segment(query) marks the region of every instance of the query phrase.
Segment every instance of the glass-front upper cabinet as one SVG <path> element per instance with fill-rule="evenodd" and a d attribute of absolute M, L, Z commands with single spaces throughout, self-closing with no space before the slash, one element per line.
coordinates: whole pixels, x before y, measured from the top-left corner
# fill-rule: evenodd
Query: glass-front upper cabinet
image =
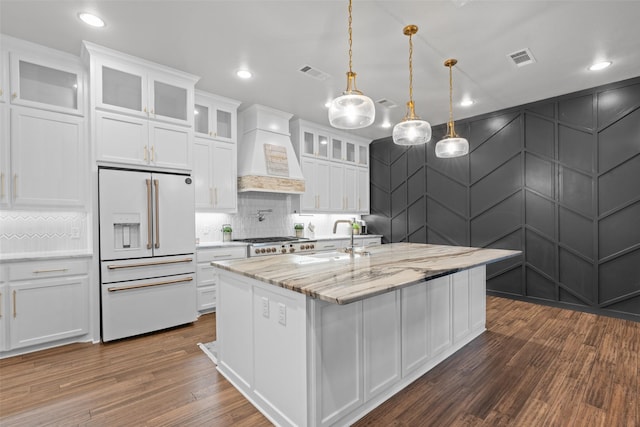
<path fill-rule="evenodd" d="M 194 111 L 194 131 L 200 136 L 231 142 L 237 142 L 237 112 L 240 102 L 232 99 L 226 98 L 200 91 L 196 91 Z"/>
<path fill-rule="evenodd" d="M 318 145 L 316 155 L 323 158 L 328 158 L 329 142 L 329 137 L 325 135 L 318 134 Z"/>
<path fill-rule="evenodd" d="M 357 149 L 358 151 L 358 164 L 363 165 L 368 165 L 368 156 L 369 158 L 368 151 L 368 146 L 366 145 L 358 145 Z"/>
<path fill-rule="evenodd" d="M 346 142 L 345 149 L 345 160 L 348 162 L 355 163 L 356 161 L 356 157 L 355 159 L 356 153 L 355 144 L 351 142 Z"/>
<path fill-rule="evenodd" d="M 75 59 L 68 60 L 55 57 L 38 56 L 14 52 L 10 52 L 10 102 L 14 104 L 78 115 L 83 115 L 83 72 L 79 62 Z"/>
<path fill-rule="evenodd" d="M 343 160 L 344 158 L 342 151 L 343 149 L 343 144 L 342 140 L 334 138 L 332 138 L 331 149 L 331 159 L 334 160 Z"/>
<path fill-rule="evenodd" d="M 8 92 L 9 94 L 8 65 L 8 52 L 4 50 L 0 50 L 0 102 L 7 102 Z"/>

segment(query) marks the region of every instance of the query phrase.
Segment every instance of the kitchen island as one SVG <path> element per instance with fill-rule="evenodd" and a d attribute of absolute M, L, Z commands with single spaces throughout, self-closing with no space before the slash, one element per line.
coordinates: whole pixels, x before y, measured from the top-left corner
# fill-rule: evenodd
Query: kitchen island
<path fill-rule="evenodd" d="M 395 243 L 368 248 L 367 254 L 323 253 L 308 255 L 285 255 L 211 263 L 219 272 L 217 324 L 218 370 L 268 418 L 277 425 L 317 426 L 348 425 L 366 414 L 465 345 L 485 330 L 485 264 L 519 255 L 520 251 L 403 243 Z"/>

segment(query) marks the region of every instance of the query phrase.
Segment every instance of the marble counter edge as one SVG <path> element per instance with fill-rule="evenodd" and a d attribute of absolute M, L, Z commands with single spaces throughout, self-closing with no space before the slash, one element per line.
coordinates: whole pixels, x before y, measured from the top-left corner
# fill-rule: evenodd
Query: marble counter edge
<path fill-rule="evenodd" d="M 58 252 L 36 253 L 28 253 L 6 254 L 0 254 L 0 264 L 13 262 L 32 261 L 51 260 L 71 258 L 89 258 L 93 257 L 93 252 L 79 251 L 81 252 Z"/>

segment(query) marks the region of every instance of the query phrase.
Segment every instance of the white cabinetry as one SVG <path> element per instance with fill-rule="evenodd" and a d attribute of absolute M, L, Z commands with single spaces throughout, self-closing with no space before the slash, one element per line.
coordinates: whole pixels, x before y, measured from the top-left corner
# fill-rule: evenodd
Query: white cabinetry
<path fill-rule="evenodd" d="M 218 274 L 210 262 L 217 261 L 247 258 L 247 246 L 223 246 L 225 247 L 203 248 L 198 248 L 196 256 L 197 258 L 197 307 L 198 311 L 203 312 L 215 310 L 217 301 L 217 294 Z"/>
<path fill-rule="evenodd" d="M 33 109 L 14 107 L 11 112 L 11 191 L 13 206 L 79 206 L 83 205 L 87 158 L 85 149 L 86 143 L 84 139 L 84 121 L 82 117 Z"/>
<path fill-rule="evenodd" d="M 144 166 L 150 166 L 174 170 L 191 170 L 193 108 L 194 102 L 194 87 L 198 77 L 89 43 L 84 41 L 83 55 L 89 60 L 91 74 L 91 107 L 95 114 L 94 134 L 97 148 L 97 158 L 98 162 Z"/>
<path fill-rule="evenodd" d="M 368 140 L 334 130 L 324 128 L 318 125 L 298 119 L 291 122 L 292 139 L 295 151 L 301 163 L 303 174 L 305 178 L 305 193 L 301 196 L 299 210 L 303 213 L 325 212 L 330 213 L 369 213 L 369 191 Z M 328 169 L 328 176 L 324 173 L 324 168 Z"/>
<path fill-rule="evenodd" d="M 6 265 L 7 273 L 7 284 L 3 286 L 1 308 L 4 317 L 8 317 L 8 327 L 4 350 L 13 350 L 36 346 L 42 348 L 54 344 L 58 345 L 74 341 L 80 336 L 87 334 L 89 329 L 89 298 L 88 261 L 80 259 L 63 259 L 59 260 L 30 261 L 10 263 Z"/>
<path fill-rule="evenodd" d="M 9 310 L 8 299 L 9 295 L 7 286 L 5 282 L 5 273 L 6 269 L 2 266 L 0 266 L 0 352 L 5 351 L 6 348 L 7 322 Z"/>
<path fill-rule="evenodd" d="M 193 175 L 195 180 L 196 202 L 196 209 L 219 212 L 232 213 L 237 211 L 237 146 L 236 142 L 237 124 L 237 108 L 240 102 L 198 91 L 196 97 L 194 131 L 195 129 Z"/>
<path fill-rule="evenodd" d="M 84 117 L 84 75 L 81 63 L 77 57 L 6 36 L 1 36 L 2 46 L 0 53 L 0 84 L 1 88 L 0 105 L 0 207 L 35 208 L 63 208 L 84 207 L 88 169 L 88 153 Z"/>

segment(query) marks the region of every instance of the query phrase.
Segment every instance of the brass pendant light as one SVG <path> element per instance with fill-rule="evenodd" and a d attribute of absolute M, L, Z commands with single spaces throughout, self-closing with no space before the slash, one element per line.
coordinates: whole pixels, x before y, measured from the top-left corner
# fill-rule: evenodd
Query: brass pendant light
<path fill-rule="evenodd" d="M 347 87 L 343 94 L 332 101 L 328 112 L 328 116 L 331 126 L 341 129 L 357 129 L 366 127 L 372 124 L 375 119 L 375 107 L 373 101 L 356 88 L 356 73 L 352 71 L 352 0 L 349 0 L 348 12 L 349 14 L 348 22 L 349 44 L 349 70 L 347 73 Z"/>
<path fill-rule="evenodd" d="M 403 33 L 409 37 L 409 102 L 407 102 L 407 111 L 405 116 L 402 121 L 394 126 L 392 137 L 395 144 L 402 145 L 415 145 L 427 143 L 431 138 L 431 125 L 426 121 L 420 119 L 415 113 L 415 107 L 412 96 L 412 80 L 413 75 L 412 68 L 412 57 L 413 49 L 412 36 L 416 34 L 418 30 L 417 25 L 408 25 L 403 28 Z"/>
<path fill-rule="evenodd" d="M 444 62 L 444 66 L 449 68 L 449 120 L 447 124 L 447 133 L 444 138 L 437 142 L 435 149 L 436 157 L 443 158 L 452 158 L 466 155 L 469 151 L 469 144 L 467 139 L 460 137 L 455 133 L 452 106 L 452 67 L 457 64 L 457 59 L 448 59 Z"/>

